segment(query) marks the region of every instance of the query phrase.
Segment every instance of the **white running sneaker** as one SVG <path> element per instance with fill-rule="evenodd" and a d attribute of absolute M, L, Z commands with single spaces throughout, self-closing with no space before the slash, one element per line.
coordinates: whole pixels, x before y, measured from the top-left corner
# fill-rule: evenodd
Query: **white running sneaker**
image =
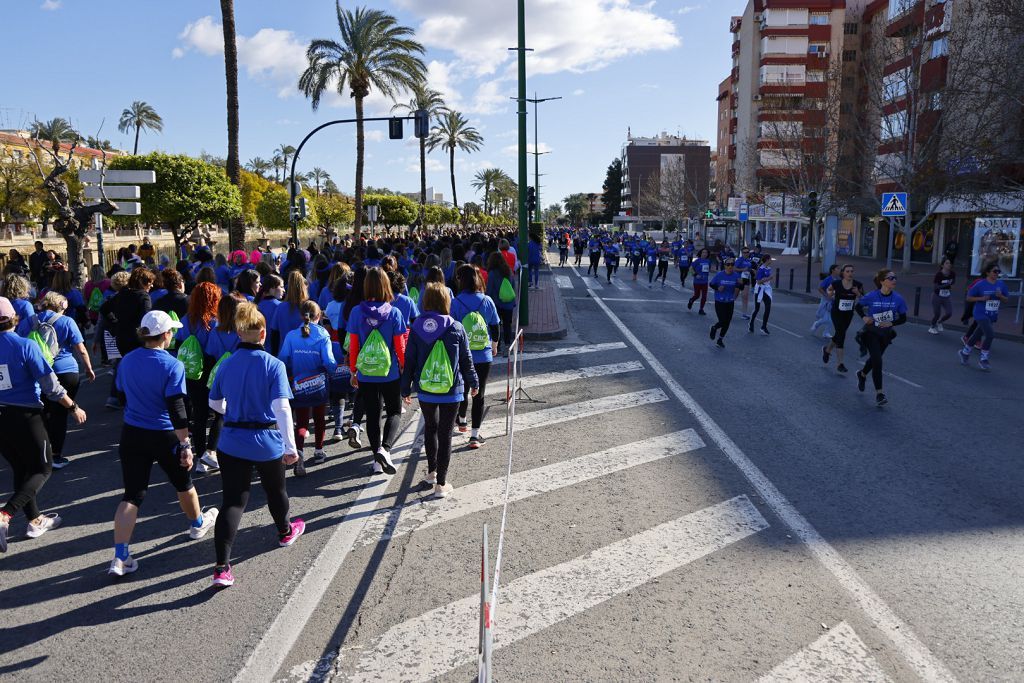
<path fill-rule="evenodd" d="M 190 526 L 189 531 L 189 535 L 192 540 L 197 540 L 203 538 L 215 524 L 219 511 L 217 508 L 210 508 L 202 513 L 202 524 L 200 527 Z"/>
<path fill-rule="evenodd" d="M 429 470 L 425 478 L 426 482 L 432 485 L 436 485 L 437 481 L 437 477 L 436 472 L 429 472 Z"/>
<path fill-rule="evenodd" d="M 7 539 L 9 528 L 9 520 L 6 516 L 0 515 L 0 553 L 6 553 L 8 546 Z"/>
<path fill-rule="evenodd" d="M 380 463 L 375 460 L 373 463 L 373 473 L 376 474 L 381 474 L 383 473 L 383 469 Z"/>
<path fill-rule="evenodd" d="M 929 334 L 935 335 L 939 334 L 939 330 L 938 330 L 937 326 L 931 326 L 928 330 Z"/>
<path fill-rule="evenodd" d="M 62 521 L 61 517 L 56 513 L 49 513 L 41 517 L 42 521 L 38 524 L 29 522 L 26 534 L 29 538 L 37 538 L 41 536 L 47 531 L 59 527 Z"/>
<path fill-rule="evenodd" d="M 195 468 L 196 472 L 201 473 L 205 473 L 218 471 L 220 468 L 216 453 L 208 449 L 201 457 Z"/>
<path fill-rule="evenodd" d="M 938 324 L 937 322 L 936 328 L 940 333 L 944 331 L 944 327 L 942 323 L 940 321 Z"/>
<path fill-rule="evenodd" d="M 379 463 L 384 473 L 390 475 L 394 475 L 397 471 L 392 460 L 390 453 L 382 447 L 377 450 L 374 456 L 376 462 Z"/>
<path fill-rule="evenodd" d="M 138 570 L 139 564 L 133 557 L 129 556 L 126 560 L 121 560 L 116 557 L 113 559 L 108 570 L 108 575 L 122 577 L 127 574 L 133 573 Z"/>
<path fill-rule="evenodd" d="M 434 496 L 438 498 L 447 498 L 451 493 L 453 489 L 453 484 L 449 481 L 442 485 L 436 484 L 434 491 Z"/>

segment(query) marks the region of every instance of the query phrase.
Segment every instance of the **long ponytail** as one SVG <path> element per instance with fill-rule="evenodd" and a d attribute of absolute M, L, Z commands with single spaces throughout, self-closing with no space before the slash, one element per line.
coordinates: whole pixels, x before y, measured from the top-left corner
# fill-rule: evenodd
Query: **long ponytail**
<path fill-rule="evenodd" d="M 316 320 L 320 319 L 321 311 L 316 301 L 311 300 L 307 300 L 300 305 L 300 312 L 302 316 L 303 323 L 301 329 L 302 338 L 309 338 L 311 333 L 310 325 Z"/>

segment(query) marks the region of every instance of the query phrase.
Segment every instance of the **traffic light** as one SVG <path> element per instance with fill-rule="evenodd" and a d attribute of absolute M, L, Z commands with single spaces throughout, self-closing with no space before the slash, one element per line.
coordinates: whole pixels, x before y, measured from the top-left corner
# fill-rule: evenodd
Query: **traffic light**
<path fill-rule="evenodd" d="M 421 139 L 429 137 L 430 128 L 429 113 L 426 109 L 419 109 L 414 112 L 414 131 L 415 137 Z"/>
<path fill-rule="evenodd" d="M 528 213 L 533 213 L 536 209 L 537 204 L 536 193 L 536 189 L 532 186 L 528 186 L 526 192 L 526 207 Z"/>
<path fill-rule="evenodd" d="M 299 207 L 298 205 L 299 213 L 298 220 L 304 220 L 307 216 L 306 197 L 299 197 Z"/>
<path fill-rule="evenodd" d="M 389 121 L 389 136 L 391 140 L 401 140 L 404 138 L 403 119 L 399 118 L 391 118 Z"/>
<path fill-rule="evenodd" d="M 302 220 L 307 217 L 306 197 L 299 197 L 297 205 L 293 205 L 289 206 L 289 220 L 294 223 Z"/>
<path fill-rule="evenodd" d="M 813 191 L 808 194 L 807 199 L 807 212 L 809 216 L 815 216 L 817 212 L 818 208 L 818 196 L 817 192 Z"/>

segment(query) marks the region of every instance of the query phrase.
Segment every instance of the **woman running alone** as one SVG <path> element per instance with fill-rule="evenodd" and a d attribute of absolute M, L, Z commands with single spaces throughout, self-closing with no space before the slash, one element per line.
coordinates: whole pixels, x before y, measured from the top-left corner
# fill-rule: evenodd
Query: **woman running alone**
<path fill-rule="evenodd" d="M 905 323 L 907 319 L 907 306 L 905 301 L 895 290 L 897 277 L 894 272 L 884 269 L 875 274 L 874 283 L 878 289 L 864 296 L 854 307 L 864 323 L 860 336 L 861 341 L 868 352 L 869 357 L 861 370 L 857 372 L 858 388 L 862 393 L 865 389 L 867 374 L 871 373 L 876 395 L 876 405 L 881 407 L 889 403 L 883 391 L 883 369 L 882 358 L 885 351 L 896 336 L 894 327 Z"/>
<path fill-rule="evenodd" d="M 150 311 L 142 319 L 138 334 L 142 346 L 130 352 L 122 359 L 117 381 L 118 388 L 126 397 L 124 422 L 118 448 L 125 492 L 114 516 L 114 555 L 107 574 L 118 577 L 137 571 L 139 564 L 131 555 L 129 545 L 140 507 L 147 492 L 154 462 L 159 465 L 176 491 L 179 504 L 190 523 L 188 534 L 194 540 L 205 536 L 217 519 L 218 512 L 215 507 L 203 512 L 191 478 L 193 451 L 188 435 L 188 418 L 185 407 L 186 385 L 183 365 L 166 351 L 180 325 L 162 311 Z"/>
<path fill-rule="evenodd" d="M 837 371 L 845 374 L 848 370 L 844 364 L 844 350 L 847 333 L 853 318 L 855 306 L 857 301 L 863 293 L 863 284 L 853 279 L 855 268 L 851 265 L 844 265 L 840 272 L 840 276 L 831 282 L 828 289 L 832 302 L 831 319 L 834 330 L 832 338 L 822 349 L 822 359 L 827 366 L 830 362 L 831 354 L 835 352 L 837 359 Z"/>
<path fill-rule="evenodd" d="M 43 405 L 39 399 L 42 394 L 68 411 L 78 425 L 86 422 L 86 415 L 70 397 L 45 359 L 39 344 L 14 333 L 19 321 L 11 300 L 0 296 L 0 428 L 4 437 L 0 440 L 0 454 L 9 463 L 13 476 L 13 494 L 0 509 L 0 553 L 6 552 L 10 521 L 19 511 L 23 511 L 29 522 L 26 536 L 36 538 L 59 525 L 62 519 L 56 514 L 43 515 L 38 507 L 36 497 L 52 472 L 52 453 L 43 418 Z"/>
<path fill-rule="evenodd" d="M 959 358 L 962 365 L 967 365 L 974 345 L 981 341 L 979 368 L 986 371 L 990 370 L 989 357 L 995 334 L 994 325 L 997 321 L 1000 305 L 1008 300 L 1009 292 L 1006 283 L 999 280 L 1001 270 L 996 262 L 986 266 L 982 272 L 983 278 L 975 283 L 967 293 L 967 302 L 974 304 L 973 317 L 977 327 L 959 352 Z"/>
<path fill-rule="evenodd" d="M 300 519 L 290 520 L 285 468 L 296 463 L 299 458 L 293 439 L 293 425 L 289 400 L 291 396 L 285 364 L 264 351 L 267 323 L 254 304 L 242 303 L 236 311 L 235 328 L 241 340 L 238 348 L 222 365 L 215 377 L 210 392 L 210 408 L 224 416 L 224 426 L 218 446 L 223 492 L 221 511 L 215 527 L 216 560 L 212 582 L 213 587 L 226 588 L 235 582 L 230 563 L 232 547 L 242 515 L 247 504 L 254 470 L 258 473 L 281 547 L 291 546 L 305 531 L 305 523 Z"/>
<path fill-rule="evenodd" d="M 688 310 L 692 310 L 694 303 L 700 298 L 699 315 L 706 315 L 704 308 L 706 304 L 708 291 L 708 284 L 710 277 L 711 264 L 710 251 L 706 248 L 701 248 L 697 254 L 697 258 L 693 260 L 692 264 L 693 272 L 693 295 L 689 300 L 687 305 Z"/>
<path fill-rule="evenodd" d="M 956 277 L 951 259 L 945 258 L 939 270 L 933 278 L 933 293 L 932 297 L 933 317 L 928 332 L 932 334 L 940 334 L 943 330 L 943 323 L 952 317 L 953 313 L 952 304 L 952 287 L 956 281 Z"/>

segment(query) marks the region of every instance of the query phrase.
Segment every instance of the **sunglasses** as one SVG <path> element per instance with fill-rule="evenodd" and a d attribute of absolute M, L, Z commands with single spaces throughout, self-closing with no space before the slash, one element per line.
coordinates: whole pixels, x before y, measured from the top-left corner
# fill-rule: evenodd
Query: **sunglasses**
<path fill-rule="evenodd" d="M 889 275 L 884 279 L 891 281 L 895 281 L 897 280 L 897 276 L 893 275 Z"/>
<path fill-rule="evenodd" d="M 1003 272 L 999 269 L 995 269 L 990 272 L 992 272 L 996 274 L 1000 274 Z"/>

